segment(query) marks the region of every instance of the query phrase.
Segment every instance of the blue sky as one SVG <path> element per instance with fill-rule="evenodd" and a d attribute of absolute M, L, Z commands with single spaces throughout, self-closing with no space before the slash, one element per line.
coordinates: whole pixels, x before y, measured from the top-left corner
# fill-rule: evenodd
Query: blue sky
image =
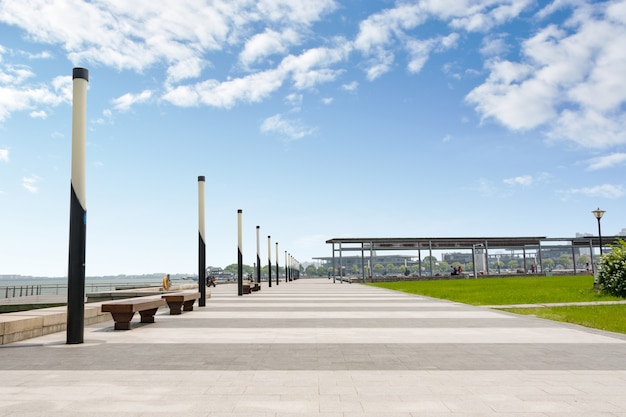
<path fill-rule="evenodd" d="M 206 175 L 206 232 L 208 265 L 224 266 L 237 261 L 237 209 L 243 209 L 244 262 L 252 264 L 256 257 L 256 224 L 261 227 L 261 259 L 267 259 L 267 236 L 278 242 L 282 263 L 285 249 L 301 262 L 332 253 L 325 240 L 335 237 L 573 236 L 578 232 L 598 233 L 591 209 L 603 208 L 602 234 L 617 234 L 625 227 L 626 99 L 626 1 L 439 0 L 391 1 L 290 0 L 176 1 L 174 5 L 156 1 L 0 0 L 0 274 L 64 276 L 67 272 L 70 188 L 72 67 L 89 69 L 86 188 L 87 218 L 86 275 L 197 272 L 197 176 Z"/>

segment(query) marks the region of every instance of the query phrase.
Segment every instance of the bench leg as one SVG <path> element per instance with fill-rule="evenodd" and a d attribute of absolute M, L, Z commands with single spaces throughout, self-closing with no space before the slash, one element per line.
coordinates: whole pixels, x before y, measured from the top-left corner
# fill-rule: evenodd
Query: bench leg
<path fill-rule="evenodd" d="M 181 301 L 168 301 L 168 306 L 170 310 L 170 315 L 179 315 L 183 312 L 181 312 L 181 308 L 183 304 Z"/>
<path fill-rule="evenodd" d="M 195 302 L 195 299 L 191 300 L 189 300 L 185 302 L 184 301 L 184 305 L 183 310 L 186 311 L 193 311 L 193 307 Z"/>
<path fill-rule="evenodd" d="M 158 311 L 158 307 L 156 308 L 150 309 L 148 310 L 140 311 L 141 319 L 141 323 L 154 323 L 154 314 L 155 316 L 157 309 Z"/>
<path fill-rule="evenodd" d="M 130 330 L 130 320 L 131 322 L 133 315 L 134 317 L 134 313 L 111 313 L 112 317 L 115 322 L 114 330 Z"/>

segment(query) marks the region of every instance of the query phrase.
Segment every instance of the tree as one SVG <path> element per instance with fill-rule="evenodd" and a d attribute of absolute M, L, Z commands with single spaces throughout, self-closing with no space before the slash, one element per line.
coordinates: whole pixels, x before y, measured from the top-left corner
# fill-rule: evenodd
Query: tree
<path fill-rule="evenodd" d="M 499 268 L 497 267 L 503 268 L 505 265 L 503 261 L 499 259 L 493 263 L 494 268 Z"/>
<path fill-rule="evenodd" d="M 516 269 L 519 265 L 519 263 L 517 259 L 510 259 L 508 263 L 508 268 L 511 269 Z"/>
<path fill-rule="evenodd" d="M 256 274 L 255 270 L 252 266 L 244 264 L 243 263 L 242 268 L 244 277 L 249 274 Z M 232 273 L 233 274 L 237 277 L 238 273 L 238 264 L 234 263 L 236 264 L 231 264 L 224 268 L 224 270 Z"/>
<path fill-rule="evenodd" d="M 570 256 L 569 256 L 565 254 L 561 254 L 558 259 L 557 262 L 557 264 L 561 265 L 563 268 L 567 268 L 572 262 Z"/>
<path fill-rule="evenodd" d="M 306 267 L 305 272 L 307 276 L 312 276 L 317 275 L 317 268 L 313 265 L 311 264 Z"/>
<path fill-rule="evenodd" d="M 386 265 L 386 270 L 387 274 L 394 274 L 392 273 L 396 272 L 396 267 L 392 264 L 390 263 Z"/>
<path fill-rule="evenodd" d="M 580 265 L 584 265 L 590 262 L 590 259 L 588 255 L 584 254 L 582 255 L 580 255 L 577 259 L 577 263 Z"/>
<path fill-rule="evenodd" d="M 599 287 L 601 292 L 620 297 L 626 298 L 626 240 L 618 239 L 616 245 L 609 245 L 611 252 L 601 256 L 599 264 L 598 281 Z"/>
<path fill-rule="evenodd" d="M 235 275 L 237 275 L 238 271 L 238 264 L 234 263 L 236 264 L 231 264 L 225 267 L 224 270 L 225 271 L 229 272 Z"/>
<path fill-rule="evenodd" d="M 317 268 L 317 275 L 320 276 L 325 276 L 329 272 L 328 269 L 322 266 L 321 266 Z"/>
<path fill-rule="evenodd" d="M 546 258 L 542 260 L 543 267 L 541 267 L 547 269 L 551 269 L 555 266 L 555 262 L 553 259 L 549 258 Z"/>
<path fill-rule="evenodd" d="M 353 264 L 351 268 L 351 272 L 354 274 L 358 274 L 359 272 L 359 267 L 355 264 Z"/>
<path fill-rule="evenodd" d="M 382 264 L 378 263 L 376 264 L 375 264 L 373 268 L 374 272 L 376 275 L 380 275 L 382 274 L 384 270 L 384 266 Z"/>
<path fill-rule="evenodd" d="M 434 256 L 425 256 L 422 261 L 422 265 L 423 265 L 428 268 L 430 267 L 430 262 L 432 258 L 432 262 L 435 266 L 438 262 L 437 258 Z"/>

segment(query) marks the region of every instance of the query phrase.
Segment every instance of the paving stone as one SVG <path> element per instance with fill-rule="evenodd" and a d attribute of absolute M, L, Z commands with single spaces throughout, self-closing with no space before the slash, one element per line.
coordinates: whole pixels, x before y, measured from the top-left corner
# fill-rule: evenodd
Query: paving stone
<path fill-rule="evenodd" d="M 112 321 L 86 326 L 84 344 L 66 345 L 64 331 L 0 346 L 0 416 L 167 416 L 376 417 L 480 416 L 517 417 L 626 416 L 626 336 L 484 308 L 394 292 L 358 284 L 333 284 L 331 280 L 317 279 L 284 283 L 238 298 L 235 285 L 218 285 L 206 305 L 177 316 L 170 316 L 165 309 L 158 311 L 153 324 L 141 324 L 136 316 L 129 331 L 114 331 Z"/>

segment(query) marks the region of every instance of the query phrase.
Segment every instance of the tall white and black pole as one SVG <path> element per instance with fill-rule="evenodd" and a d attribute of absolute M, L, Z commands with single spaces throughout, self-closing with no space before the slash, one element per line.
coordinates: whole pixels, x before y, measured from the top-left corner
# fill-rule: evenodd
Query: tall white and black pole
<path fill-rule="evenodd" d="M 287 251 L 284 251 L 285 267 L 285 282 L 288 282 L 288 256 Z"/>
<path fill-rule="evenodd" d="M 198 176 L 198 226 L 199 230 L 198 237 L 198 283 L 200 294 L 200 298 L 198 302 L 199 307 L 203 307 L 206 306 L 206 254 L 205 231 L 205 176 Z"/>
<path fill-rule="evenodd" d="M 286 281 L 291 282 L 291 256 L 288 252 L 287 259 L 287 277 Z"/>
<path fill-rule="evenodd" d="M 279 283 L 279 257 L 278 242 L 275 243 L 276 251 L 275 253 L 276 257 L 276 284 L 278 287 Z"/>
<path fill-rule="evenodd" d="M 67 344 L 76 344 L 83 343 L 84 331 L 85 264 L 86 244 L 86 215 L 85 180 L 86 140 L 86 103 L 88 80 L 88 70 L 84 68 L 73 68 L 72 139 L 71 182 L 69 252 L 66 339 Z"/>
<path fill-rule="evenodd" d="M 268 284 L 270 288 L 272 286 L 272 282 L 271 263 L 271 236 L 268 235 Z"/>
<path fill-rule="evenodd" d="M 237 213 L 238 231 L 238 296 L 243 296 L 243 266 L 242 243 L 242 210 L 238 209 Z"/>
<path fill-rule="evenodd" d="M 256 264 L 256 281 L 259 285 L 260 287 L 261 275 L 261 270 L 260 249 L 260 226 L 256 225 L 256 247 L 257 251 Z"/>

